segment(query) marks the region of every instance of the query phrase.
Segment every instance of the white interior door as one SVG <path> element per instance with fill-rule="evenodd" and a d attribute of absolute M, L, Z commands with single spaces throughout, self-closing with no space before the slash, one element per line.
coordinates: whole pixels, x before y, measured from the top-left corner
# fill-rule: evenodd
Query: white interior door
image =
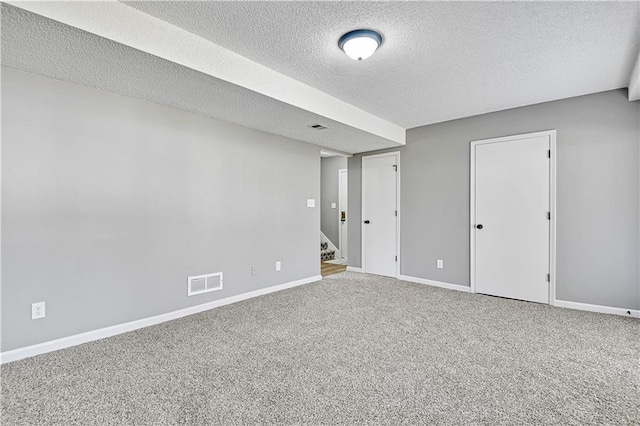
<path fill-rule="evenodd" d="M 396 277 L 397 233 L 397 182 L 398 152 L 378 155 L 363 157 L 363 204 L 362 208 L 363 220 L 362 230 L 363 236 L 363 265 L 364 272 L 373 274 Z"/>
<path fill-rule="evenodd" d="M 347 190 L 348 184 L 348 173 L 346 169 L 340 169 L 339 174 L 339 246 L 340 254 L 341 258 L 346 259 L 348 251 L 348 194 Z"/>
<path fill-rule="evenodd" d="M 549 157 L 551 137 L 548 133 L 536 136 L 513 137 L 488 143 L 474 142 L 472 148 L 475 152 L 475 217 L 473 230 L 475 243 L 475 288 L 478 293 L 549 304 L 550 242 L 550 163 Z"/>

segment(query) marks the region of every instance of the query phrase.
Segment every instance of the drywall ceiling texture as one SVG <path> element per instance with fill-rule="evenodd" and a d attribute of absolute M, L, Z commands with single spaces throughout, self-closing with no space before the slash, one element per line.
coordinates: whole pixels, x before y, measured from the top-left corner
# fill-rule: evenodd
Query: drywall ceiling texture
<path fill-rule="evenodd" d="M 283 136 L 320 145 L 335 150 L 352 153 L 396 145 L 388 140 L 312 113 L 188 68 L 84 31 L 9 5 L 2 4 L 2 65 L 69 82 L 97 88 L 117 94 L 141 99 Z M 325 130 L 313 130 L 306 126 L 319 122 L 329 127 Z"/>
<path fill-rule="evenodd" d="M 125 3 L 190 31 L 275 70 L 308 84 L 382 118 L 408 128 L 537 103 L 627 87 L 638 54 L 640 34 L 639 2 L 324 2 L 217 2 L 145 1 Z M 384 43 L 376 54 L 361 63 L 351 60 L 338 49 L 337 42 L 342 33 L 361 27 L 377 30 L 383 34 Z"/>

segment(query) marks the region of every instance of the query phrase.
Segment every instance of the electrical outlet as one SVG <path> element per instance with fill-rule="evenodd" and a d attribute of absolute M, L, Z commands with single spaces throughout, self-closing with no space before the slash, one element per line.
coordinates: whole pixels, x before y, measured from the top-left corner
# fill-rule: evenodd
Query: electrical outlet
<path fill-rule="evenodd" d="M 438 269 L 442 269 L 444 268 L 443 261 L 442 259 L 437 259 L 437 267 Z"/>
<path fill-rule="evenodd" d="M 45 302 L 36 302 L 38 303 L 33 303 L 31 306 L 32 316 L 32 320 L 44 318 L 45 316 Z"/>
<path fill-rule="evenodd" d="M 252 266 L 251 269 L 251 275 L 254 276 L 256 275 L 256 270 L 255 266 Z"/>
<path fill-rule="evenodd" d="M 280 271 L 281 269 L 281 262 L 279 261 L 277 261 L 275 265 L 275 269 L 276 271 Z"/>

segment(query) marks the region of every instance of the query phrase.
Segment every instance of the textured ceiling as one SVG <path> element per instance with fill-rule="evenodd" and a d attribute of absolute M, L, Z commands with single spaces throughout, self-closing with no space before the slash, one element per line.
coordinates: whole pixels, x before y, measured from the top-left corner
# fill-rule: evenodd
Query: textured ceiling
<path fill-rule="evenodd" d="M 132 48 L 7 4 L 2 3 L 2 65 L 127 96 L 142 99 L 299 140 L 317 144 L 341 152 L 354 153 L 397 145 L 388 140 L 279 101 L 255 92 Z M 330 128 L 320 131 L 309 129 L 307 124 L 322 123 Z"/>
<path fill-rule="evenodd" d="M 2 3 L 2 65 L 150 101 L 322 146 L 348 154 L 396 146 L 404 140 L 404 129 L 474 115 L 628 86 L 638 56 L 640 33 L 640 2 L 245 2 L 146 1 L 121 3 L 113 0 L 106 2 L 16 2 L 17 7 Z M 376 29 L 384 35 L 384 43 L 374 56 L 363 62 L 352 61 L 337 48 L 337 40 L 344 32 L 361 27 Z M 315 132 L 306 126 L 313 123 L 325 124 L 329 129 Z M 193 58 L 212 66 L 223 74 L 196 66 Z M 253 77 L 254 86 L 228 76 Z M 242 66 L 226 66 L 230 58 Z M 161 50 L 171 44 L 174 53 Z"/>
<path fill-rule="evenodd" d="M 145 1 L 126 4 L 183 28 L 277 71 L 306 83 L 375 115 L 407 128 L 505 109 L 618 88 L 627 87 L 638 52 L 640 35 L 639 2 L 271 2 L 219 2 Z M 363 62 L 352 61 L 337 48 L 337 40 L 344 32 L 361 27 L 376 29 L 384 35 L 384 43 L 375 55 Z"/>

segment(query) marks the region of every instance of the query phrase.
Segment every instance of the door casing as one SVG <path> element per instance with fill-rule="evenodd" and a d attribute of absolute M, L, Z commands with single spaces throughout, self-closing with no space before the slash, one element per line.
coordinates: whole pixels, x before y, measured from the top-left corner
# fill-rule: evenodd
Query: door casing
<path fill-rule="evenodd" d="M 379 158 L 389 156 L 395 156 L 397 168 L 396 181 L 396 208 L 397 212 L 396 223 L 396 243 L 395 251 L 397 258 L 395 272 L 395 276 L 397 279 L 400 275 L 400 264 L 401 260 L 400 245 L 401 213 L 400 193 L 401 183 L 401 174 L 400 151 L 395 151 L 386 153 L 363 156 L 362 161 L 361 208 L 361 268 L 366 274 L 366 252 L 365 247 L 366 239 L 365 226 L 364 222 L 365 218 L 365 213 L 364 209 L 365 203 L 365 187 L 366 183 L 365 174 L 365 163 L 367 159 Z"/>
<path fill-rule="evenodd" d="M 342 235 L 344 234 L 343 230 L 345 223 L 347 227 L 347 234 L 348 234 L 348 225 L 349 219 L 348 202 L 348 188 L 344 190 L 347 194 L 343 194 L 343 190 L 342 184 L 343 180 L 343 174 L 346 175 L 346 182 L 348 187 L 348 169 L 338 169 L 338 182 L 339 188 L 338 195 L 338 223 L 339 237 L 338 246 L 340 258 L 344 259 L 347 258 L 348 244 L 348 239 L 346 245 L 347 250 L 345 251 L 344 242 L 343 238 L 348 238 L 348 235 Z M 341 220 L 341 214 L 342 210 L 346 212 L 346 220 L 344 224 Z M 346 198 L 347 202 L 343 206 L 343 199 Z"/>
<path fill-rule="evenodd" d="M 475 180 L 476 158 L 475 146 L 486 144 L 506 142 L 542 136 L 548 136 L 550 141 L 549 145 L 551 154 L 549 168 L 549 180 L 550 184 L 549 193 L 549 208 L 551 213 L 551 217 L 549 229 L 549 269 L 550 273 L 549 288 L 549 305 L 555 305 L 556 297 L 556 228 L 557 224 L 556 203 L 556 129 L 545 131 L 472 141 L 470 145 L 470 216 L 469 230 L 470 234 L 470 288 L 472 293 L 476 293 L 476 273 L 475 238 L 476 184 Z"/>

